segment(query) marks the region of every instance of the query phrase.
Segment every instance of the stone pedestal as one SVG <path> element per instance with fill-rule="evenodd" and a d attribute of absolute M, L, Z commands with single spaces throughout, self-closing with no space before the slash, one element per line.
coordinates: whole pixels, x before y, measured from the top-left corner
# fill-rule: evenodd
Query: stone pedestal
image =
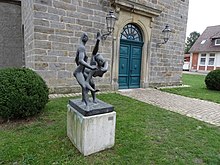
<path fill-rule="evenodd" d="M 113 111 L 113 107 L 110 105 L 98 100 L 98 104 L 92 105 L 88 111 L 82 103 L 80 99 L 70 100 L 68 105 L 67 116 L 67 135 L 76 148 L 85 156 L 92 154 L 105 149 L 110 148 L 114 145 L 115 139 L 116 112 Z"/>

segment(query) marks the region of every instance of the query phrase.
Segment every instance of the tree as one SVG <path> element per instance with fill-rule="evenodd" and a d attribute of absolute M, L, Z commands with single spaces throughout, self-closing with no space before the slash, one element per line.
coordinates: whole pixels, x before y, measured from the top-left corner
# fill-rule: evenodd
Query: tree
<path fill-rule="evenodd" d="M 191 32 L 189 36 L 188 38 L 187 36 L 187 40 L 185 44 L 185 52 L 186 54 L 189 53 L 190 48 L 191 48 L 197 39 L 198 39 L 200 35 L 201 34 L 195 31 L 193 32 Z"/>

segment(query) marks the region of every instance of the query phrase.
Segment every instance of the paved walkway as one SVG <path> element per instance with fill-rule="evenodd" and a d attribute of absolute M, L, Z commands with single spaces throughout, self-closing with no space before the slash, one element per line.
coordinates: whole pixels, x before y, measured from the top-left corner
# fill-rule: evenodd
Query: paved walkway
<path fill-rule="evenodd" d="M 124 90 L 120 90 L 119 93 L 126 96 L 151 104 L 155 105 L 168 110 L 197 119 L 217 126 L 220 126 L 220 104 L 210 102 L 197 99 L 190 98 L 182 96 L 160 91 L 155 89 L 149 88 L 147 89 L 138 89 Z"/>

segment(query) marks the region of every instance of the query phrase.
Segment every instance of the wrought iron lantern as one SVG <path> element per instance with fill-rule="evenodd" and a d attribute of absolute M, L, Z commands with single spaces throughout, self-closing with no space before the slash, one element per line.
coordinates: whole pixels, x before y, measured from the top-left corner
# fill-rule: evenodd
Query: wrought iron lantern
<path fill-rule="evenodd" d="M 160 43 L 157 43 L 158 46 L 161 46 L 162 44 L 166 44 L 168 41 L 170 37 L 170 32 L 172 32 L 170 28 L 169 29 L 169 25 L 166 25 L 164 29 L 162 31 L 164 38 L 163 36 L 164 42 Z"/>
<path fill-rule="evenodd" d="M 105 40 L 106 40 L 107 36 L 111 34 L 114 30 L 115 23 L 116 19 L 116 16 L 115 16 L 113 11 L 109 11 L 109 12 L 106 18 L 107 30 L 107 32 L 102 35 L 102 39 Z"/>

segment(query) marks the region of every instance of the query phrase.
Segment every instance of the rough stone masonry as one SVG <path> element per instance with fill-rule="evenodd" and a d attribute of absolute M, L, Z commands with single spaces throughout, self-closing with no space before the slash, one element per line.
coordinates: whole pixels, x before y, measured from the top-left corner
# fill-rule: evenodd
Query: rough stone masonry
<path fill-rule="evenodd" d="M 109 62 L 109 70 L 102 79 L 96 79 L 98 87 L 104 90 L 118 90 L 118 66 L 119 56 L 120 34 L 124 26 L 128 23 L 133 23 L 142 29 L 144 42 L 142 55 L 141 74 L 141 87 L 172 85 L 176 85 L 181 84 L 181 74 L 183 61 L 184 43 L 186 32 L 186 27 L 188 11 L 188 6 L 189 0 L 126 0 L 89 0 L 21 0 L 22 22 L 24 29 L 24 38 L 25 66 L 31 68 L 40 74 L 48 84 L 51 93 L 74 93 L 80 90 L 77 83 L 73 77 L 72 73 L 76 66 L 74 60 L 77 48 L 79 44 L 80 37 L 83 32 L 87 32 L 89 39 L 88 43 L 86 47 L 89 57 L 94 46 L 96 33 L 101 30 L 105 31 L 106 27 L 105 18 L 110 9 L 116 13 L 117 18 L 115 30 L 113 34 L 103 41 L 100 47 L 100 52 Z M 163 41 L 162 31 L 167 23 L 173 31 L 169 41 L 160 47 L 156 44 Z"/>

